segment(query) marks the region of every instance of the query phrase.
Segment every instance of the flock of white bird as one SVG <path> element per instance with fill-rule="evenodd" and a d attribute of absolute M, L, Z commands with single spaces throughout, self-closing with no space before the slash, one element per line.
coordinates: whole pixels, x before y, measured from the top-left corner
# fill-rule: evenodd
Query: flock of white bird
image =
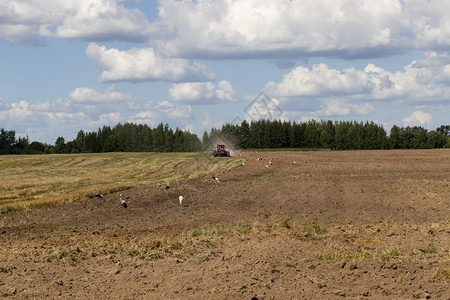
<path fill-rule="evenodd" d="M 273 164 L 272 160 L 270 160 L 269 159 L 268 164 L 265 165 L 265 168 L 270 168 L 268 167 L 273 165 Z M 262 161 L 266 159 L 262 157 L 258 157 L 257 160 L 258 161 Z M 292 166 L 295 166 L 296 162 L 297 161 L 293 161 L 292 164 Z M 276 157 L 274 157 L 273 160 L 278 160 L 278 158 Z M 304 160 L 304 163 L 307 163 L 307 160 Z M 244 163 L 242 163 L 241 166 L 244 166 Z"/>
<path fill-rule="evenodd" d="M 128 203 L 122 198 L 122 194 L 119 194 L 119 198 L 121 205 L 124 209 L 128 207 Z M 265 168 L 267 169 L 274 164 L 273 163 L 272 160 L 269 160 L 267 165 L 266 163 Z M 216 184 L 220 184 L 220 179 L 219 181 L 218 177 L 212 176 L 211 178 L 213 179 Z M 179 195 L 179 204 L 182 205 L 184 199 L 183 195 Z M 167 183 L 165 187 L 166 192 L 167 191 L 171 188 L 170 183 Z M 103 195 L 102 194 L 98 194 L 94 197 L 97 197 L 104 200 L 105 199 Z M 262 161 L 266 159 L 262 157 L 258 157 L 256 161 Z M 296 162 L 297 161 L 293 161 L 291 166 L 295 166 Z M 241 164 L 242 168 L 245 164 L 245 162 L 242 162 Z M 274 156 L 273 160 L 278 160 L 278 158 Z M 304 160 L 304 163 L 307 163 L 307 160 Z M 227 167 L 229 166 L 227 163 Z"/>

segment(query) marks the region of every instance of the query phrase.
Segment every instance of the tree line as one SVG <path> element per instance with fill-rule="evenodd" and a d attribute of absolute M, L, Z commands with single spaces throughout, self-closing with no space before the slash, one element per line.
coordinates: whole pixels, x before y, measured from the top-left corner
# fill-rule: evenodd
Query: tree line
<path fill-rule="evenodd" d="M 178 128 L 174 131 L 166 124 L 160 123 L 157 127 L 152 129 L 147 125 L 128 123 L 123 124 L 119 123 L 113 127 L 104 126 L 96 131 L 90 132 L 79 131 L 75 139 L 67 142 L 63 137 L 57 137 L 54 146 L 36 141 L 30 143 L 28 137 L 20 137 L 16 139 L 14 130 L 9 131 L 2 128 L 0 132 L 0 154 L 77 153 L 120 152 L 189 152 L 207 150 L 218 138 L 229 141 L 239 148 L 244 149 L 291 148 L 318 148 L 337 150 L 391 149 L 413 149 L 450 148 L 450 125 L 443 125 L 434 130 L 429 131 L 421 127 L 399 127 L 394 125 L 388 135 L 382 126 L 372 122 L 340 121 L 316 121 L 300 122 L 259 120 L 250 122 L 244 121 L 239 124 L 224 124 L 221 129 L 212 128 L 210 132 L 205 131 L 201 140 L 194 134 L 187 131 L 183 131 Z"/>
<path fill-rule="evenodd" d="M 147 125 L 128 123 L 122 124 L 120 123 L 112 128 L 108 126 L 104 126 L 95 132 L 85 132 L 81 129 L 74 140 L 66 143 L 63 137 L 59 137 L 56 141 L 52 153 L 78 153 L 83 152 L 87 153 L 110 152 L 190 152 L 202 150 L 202 144 L 196 135 L 187 131 L 183 131 L 178 128 L 174 131 L 166 124 L 160 123 L 157 127 L 152 129 Z"/>
<path fill-rule="evenodd" d="M 450 125 L 443 125 L 432 131 L 428 131 L 422 127 L 399 127 L 394 125 L 388 135 L 382 126 L 373 122 L 339 121 L 335 122 L 329 121 L 317 121 L 313 120 L 299 123 L 276 120 L 275 121 L 263 120 L 248 122 L 244 121 L 237 125 L 229 124 L 223 125 L 221 129 L 212 129 L 210 133 L 205 131 L 203 135 L 203 144 L 208 145 L 218 137 L 229 141 L 239 148 L 244 149 L 287 148 L 311 148 L 341 150 L 397 149 L 422 149 L 450 147 Z"/>
<path fill-rule="evenodd" d="M 147 125 L 129 123 L 123 124 L 119 123 L 113 127 L 104 126 L 97 131 L 89 132 L 79 131 L 75 139 L 71 141 L 66 141 L 63 136 L 57 138 L 54 145 L 50 145 L 37 142 L 29 143 L 28 137 L 24 138 L 15 139 L 15 132 L 1 129 L 0 136 L 0 154 L 25 154 L 48 153 L 56 154 L 63 153 L 88 153 L 111 152 L 185 152 L 202 151 L 203 146 L 197 135 L 187 131 L 183 131 L 178 128 L 174 131 L 166 124 L 160 123 L 157 127 L 152 129 Z"/>

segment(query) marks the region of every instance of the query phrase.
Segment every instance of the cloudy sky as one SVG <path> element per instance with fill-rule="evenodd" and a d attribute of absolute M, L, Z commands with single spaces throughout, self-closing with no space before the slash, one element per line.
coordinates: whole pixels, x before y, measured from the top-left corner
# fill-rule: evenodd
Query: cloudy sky
<path fill-rule="evenodd" d="M 202 135 L 203 131 L 223 125 L 261 117 L 295 121 L 320 120 L 342 120 L 373 121 L 383 125 L 388 132 L 394 124 L 401 126 L 422 126 L 430 130 L 450 122 L 450 2 L 446 0 L 374 0 L 368 1 L 346 0 L 182 0 L 76 0 L 0 0 L 0 128 L 16 131 L 16 137 L 28 135 L 30 139 L 53 144 L 59 135 L 72 141 L 79 130 L 95 131 L 101 126 L 129 122 L 147 124 L 153 128 L 161 122 Z"/>

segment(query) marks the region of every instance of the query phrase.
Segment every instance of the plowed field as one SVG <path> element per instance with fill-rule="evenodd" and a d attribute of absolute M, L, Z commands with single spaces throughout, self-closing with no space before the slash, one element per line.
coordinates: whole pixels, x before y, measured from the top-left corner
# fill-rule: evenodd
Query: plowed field
<path fill-rule="evenodd" d="M 239 158 L 246 160 L 244 166 L 228 167 L 194 180 L 170 182 L 171 188 L 166 190 L 163 183 L 120 191 L 86 201 L 29 211 L 7 213 L 0 216 L 0 296 L 21 299 L 66 298 L 89 299 L 336 299 L 342 298 L 357 299 L 374 297 L 378 299 L 450 299 L 450 150 L 402 150 L 398 151 L 243 152 Z M 120 206 L 119 193 L 128 203 L 127 209 Z M 216 183 L 210 176 L 217 176 L 221 183 Z M 181 206 L 178 199 L 181 194 L 184 198 Z"/>

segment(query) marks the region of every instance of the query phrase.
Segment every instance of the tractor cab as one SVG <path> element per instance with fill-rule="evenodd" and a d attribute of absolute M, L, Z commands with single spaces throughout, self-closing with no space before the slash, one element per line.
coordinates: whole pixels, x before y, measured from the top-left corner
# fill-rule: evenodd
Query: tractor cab
<path fill-rule="evenodd" d="M 231 152 L 227 151 L 227 146 L 224 144 L 217 144 L 216 151 L 214 152 L 214 156 L 217 157 L 217 156 L 224 157 L 229 157 Z"/>

